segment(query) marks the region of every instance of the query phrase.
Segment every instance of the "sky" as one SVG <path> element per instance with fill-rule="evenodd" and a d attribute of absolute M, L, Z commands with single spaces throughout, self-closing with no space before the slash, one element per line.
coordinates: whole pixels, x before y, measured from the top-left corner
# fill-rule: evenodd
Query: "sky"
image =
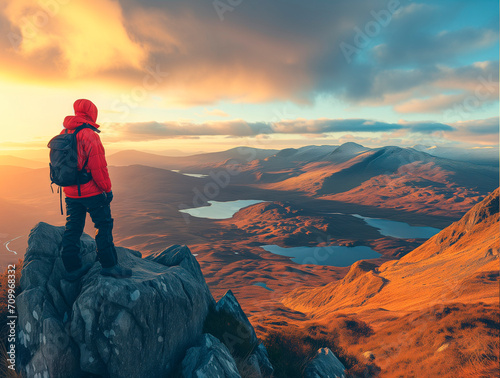
<path fill-rule="evenodd" d="M 411 146 L 416 144 L 464 147 L 497 147 L 499 143 L 499 4 L 497 0 L 468 1 L 352 0 L 216 0 L 212 1 L 172 0 L 3 0 L 0 6 L 0 111 L 2 115 L 0 130 L 0 153 L 43 149 L 50 138 L 61 130 L 64 117 L 73 113 L 72 104 L 78 98 L 91 99 L 99 109 L 100 136 L 108 150 L 134 149 L 155 152 L 178 150 L 185 152 L 215 151 L 243 145 L 261 148 L 280 148 L 355 142 L 371 147 L 388 145 Z"/>

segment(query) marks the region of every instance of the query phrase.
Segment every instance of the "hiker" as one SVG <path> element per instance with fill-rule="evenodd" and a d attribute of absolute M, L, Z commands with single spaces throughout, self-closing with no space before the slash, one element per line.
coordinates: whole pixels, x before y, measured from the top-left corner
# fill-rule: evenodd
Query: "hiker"
<path fill-rule="evenodd" d="M 104 148 L 98 134 L 99 126 L 96 122 L 98 112 L 97 108 L 90 100 L 80 99 L 73 104 L 75 115 L 65 117 L 61 134 L 76 133 L 76 142 L 78 158 L 78 174 L 82 173 L 87 179 L 80 181 L 78 185 L 64 186 L 66 209 L 67 216 L 65 229 L 62 241 L 62 258 L 69 280 L 76 280 L 85 274 L 93 264 L 83 264 L 79 255 L 80 249 L 80 239 L 83 232 L 87 213 L 88 212 L 97 230 L 95 238 L 97 250 L 97 258 L 102 267 L 100 274 L 117 278 L 124 278 L 132 276 L 132 270 L 119 265 L 112 235 L 113 223 L 110 206 L 113 197 Z"/>

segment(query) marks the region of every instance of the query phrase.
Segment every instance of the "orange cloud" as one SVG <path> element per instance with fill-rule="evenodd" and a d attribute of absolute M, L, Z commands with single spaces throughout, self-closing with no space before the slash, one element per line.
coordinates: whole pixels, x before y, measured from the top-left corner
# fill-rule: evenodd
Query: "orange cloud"
<path fill-rule="evenodd" d="M 400 113 L 441 113 L 445 109 L 450 107 L 457 103 L 462 102 L 466 96 L 466 94 L 461 94 L 457 95 L 438 95 L 433 97 L 421 99 L 413 99 L 398 105 L 394 106 L 394 110 Z"/>
<path fill-rule="evenodd" d="M 387 7 L 386 1 L 342 2 L 315 0 L 307 3 L 293 2 L 285 6 L 280 2 L 257 0 L 225 14 L 223 23 L 211 1 L 157 0 L 3 0 L 0 10 L 0 35 L 9 36 L 0 40 L 0 79 L 62 87 L 90 87 L 108 95 L 113 91 L 129 97 L 143 97 L 144 92 L 156 94 L 164 107 L 214 104 L 221 100 L 239 103 L 252 103 L 281 100 L 310 105 L 320 95 L 331 95 L 358 106 L 398 106 L 404 112 L 418 112 L 429 105 L 416 102 L 402 104 L 415 99 L 430 98 L 442 94 L 475 94 L 478 76 L 498 82 L 498 61 L 474 63 L 468 66 L 447 66 L 448 55 L 459 56 L 473 52 L 479 45 L 485 47 L 495 44 L 498 35 L 487 28 L 465 28 L 451 34 L 429 30 L 442 30 L 441 16 L 449 13 L 449 7 L 405 5 L 391 23 L 391 34 L 385 30 L 380 36 L 380 44 L 365 50 L 367 62 L 354 61 L 349 63 L 339 47 L 342 42 L 354 40 L 353 27 L 373 22 L 372 10 Z M 148 71 L 158 68 L 169 75 L 156 83 L 152 81 Z M 485 101 L 496 101 L 494 92 Z"/>
<path fill-rule="evenodd" d="M 11 44 L 0 46 L 6 52 L 0 56 L 0 78 L 15 82 L 40 83 L 52 86 L 91 85 L 108 90 L 115 88 L 126 91 L 142 85 L 150 67 L 159 67 L 160 71 L 168 74 L 168 79 L 145 90 L 160 93 L 165 105 L 184 106 L 209 104 L 222 99 L 230 99 L 235 102 L 260 102 L 269 100 L 294 98 L 298 101 L 307 101 L 302 92 L 313 87 L 313 80 L 305 65 L 308 56 L 316 44 L 298 44 L 293 40 L 284 40 L 249 27 L 226 23 L 222 25 L 216 14 L 198 14 L 188 6 L 180 15 L 170 11 L 167 3 L 161 10 L 149 8 L 138 3 L 126 8 L 119 1 L 103 0 L 54 0 L 49 3 L 58 5 L 49 10 L 29 0 L 9 0 L 0 11 L 0 32 L 6 30 Z"/>
<path fill-rule="evenodd" d="M 9 54 L 3 54 L 1 59 L 4 64 L 3 74 L 22 71 L 23 77 L 30 73 L 39 79 L 61 80 L 87 77 L 111 70 L 130 69 L 140 69 L 147 56 L 145 49 L 130 38 L 123 24 L 123 18 L 119 4 L 111 0 L 64 1 L 53 1 L 51 7 L 43 7 L 44 2 L 34 3 L 29 0 L 8 0 L 3 12 L 11 27 L 8 37 L 10 44 Z"/>

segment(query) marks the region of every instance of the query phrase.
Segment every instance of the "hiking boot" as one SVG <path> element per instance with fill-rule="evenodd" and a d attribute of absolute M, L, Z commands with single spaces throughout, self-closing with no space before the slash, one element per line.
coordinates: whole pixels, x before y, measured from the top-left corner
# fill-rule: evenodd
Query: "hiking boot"
<path fill-rule="evenodd" d="M 128 268 L 120 266 L 118 263 L 113 266 L 108 268 L 101 268 L 101 270 L 100 274 L 104 276 L 108 276 L 116 278 L 127 278 L 132 276 L 132 270 Z"/>
<path fill-rule="evenodd" d="M 93 265 L 93 263 L 86 263 L 79 268 L 75 270 L 71 271 L 66 271 L 63 275 L 63 279 L 72 282 L 76 281 L 83 277 L 90 269 Z"/>

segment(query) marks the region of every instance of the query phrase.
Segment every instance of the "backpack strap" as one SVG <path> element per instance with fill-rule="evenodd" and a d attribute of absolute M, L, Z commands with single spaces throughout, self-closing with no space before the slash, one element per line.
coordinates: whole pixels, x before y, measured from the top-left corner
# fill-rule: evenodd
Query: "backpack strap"
<path fill-rule="evenodd" d="M 62 191 L 63 191 L 61 186 L 59 186 L 58 189 L 60 200 L 60 207 L 61 215 L 64 215 L 63 211 L 62 200 Z"/>
<path fill-rule="evenodd" d="M 95 132 L 100 133 L 100 130 L 93 126 L 89 124 L 86 123 L 81 125 L 76 128 L 75 129 L 74 133 L 75 135 L 80 131 L 83 129 L 87 128 L 91 129 Z"/>
<path fill-rule="evenodd" d="M 75 137 L 78 132 L 86 128 L 92 129 L 94 132 L 99 133 L 100 133 L 100 130 L 99 130 L 95 127 L 89 124 L 85 123 L 77 127 L 74 132 Z M 81 186 L 79 182 L 79 176 L 77 176 L 77 181 L 78 195 L 81 196 Z M 89 156 L 87 156 L 87 158 L 82 168 L 82 170 L 86 168 L 87 164 L 88 164 Z"/>

